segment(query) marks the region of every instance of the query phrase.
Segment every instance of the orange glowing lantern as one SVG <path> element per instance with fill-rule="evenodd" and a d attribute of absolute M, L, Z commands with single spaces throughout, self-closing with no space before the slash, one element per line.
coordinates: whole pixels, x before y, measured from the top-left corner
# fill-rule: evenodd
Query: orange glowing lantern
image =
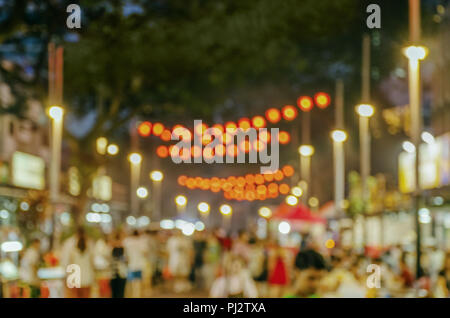
<path fill-rule="evenodd" d="M 318 92 L 314 97 L 315 104 L 320 108 L 323 109 L 329 106 L 330 104 L 330 96 L 327 94 L 323 92 Z"/>
<path fill-rule="evenodd" d="M 298 98 L 297 103 L 298 107 L 303 111 L 310 111 L 313 107 L 313 100 L 308 96 L 302 96 Z"/>
<path fill-rule="evenodd" d="M 258 115 L 252 118 L 252 123 L 253 127 L 258 128 L 262 128 L 266 126 L 266 119 L 265 121 L 264 117 Z"/>
<path fill-rule="evenodd" d="M 157 156 L 161 158 L 165 158 L 168 157 L 169 153 L 168 147 L 163 145 L 161 145 L 157 147 L 156 152 Z"/>
<path fill-rule="evenodd" d="M 235 132 L 237 128 L 237 124 L 233 122 L 230 121 L 225 124 L 226 132 L 228 129 L 228 132 L 233 133 Z"/>
<path fill-rule="evenodd" d="M 288 185 L 284 183 L 279 185 L 279 192 L 284 195 L 288 194 L 290 190 L 290 189 L 289 185 Z"/>
<path fill-rule="evenodd" d="M 282 168 L 282 171 L 286 177 L 289 177 L 293 175 L 294 174 L 294 170 L 292 166 L 288 165 L 287 165 Z"/>
<path fill-rule="evenodd" d="M 150 122 L 146 121 L 140 123 L 138 127 L 138 134 L 143 137 L 148 137 L 151 133 L 152 124 Z"/>
<path fill-rule="evenodd" d="M 273 181 L 273 174 L 271 173 L 266 173 L 262 176 L 264 176 L 264 180 L 267 182 L 269 182 Z"/>
<path fill-rule="evenodd" d="M 280 143 L 284 145 L 290 142 L 290 134 L 288 132 L 284 131 L 280 131 L 279 134 L 278 138 Z"/>
<path fill-rule="evenodd" d="M 259 174 L 255 175 L 255 183 L 259 185 L 264 183 L 265 179 L 263 175 L 262 174 Z"/>
<path fill-rule="evenodd" d="M 178 177 L 177 180 L 178 184 L 182 186 L 185 186 L 187 181 L 187 176 L 183 175 L 182 175 Z"/>
<path fill-rule="evenodd" d="M 196 145 L 195 145 L 191 147 L 191 153 L 192 157 L 197 158 L 201 156 L 202 152 L 202 148 Z"/>
<path fill-rule="evenodd" d="M 274 179 L 277 181 L 281 181 L 284 177 L 284 176 L 282 172 L 283 171 L 277 170 L 274 175 Z"/>
<path fill-rule="evenodd" d="M 227 154 L 228 156 L 232 156 L 236 157 L 238 153 L 238 149 L 236 145 L 232 144 L 231 144 L 226 147 Z"/>
<path fill-rule="evenodd" d="M 241 128 L 243 131 L 247 131 L 251 126 L 250 120 L 247 118 L 242 118 L 238 121 L 238 125 L 240 129 Z"/>
<path fill-rule="evenodd" d="M 160 136 L 161 140 L 162 140 L 167 142 L 171 140 L 171 138 L 172 134 L 170 130 L 166 129 L 165 129 Z"/>
<path fill-rule="evenodd" d="M 153 126 L 153 135 L 158 136 L 159 136 L 163 133 L 164 129 L 164 125 L 161 123 L 155 123 Z"/>
<path fill-rule="evenodd" d="M 281 115 L 279 110 L 275 108 L 271 108 L 266 111 L 265 116 L 268 121 L 272 123 L 276 123 L 280 121 L 281 119 Z"/>
<path fill-rule="evenodd" d="M 270 132 L 266 131 L 260 131 L 259 134 L 259 140 L 260 140 L 265 143 L 269 143 L 271 139 L 271 135 Z"/>
<path fill-rule="evenodd" d="M 208 160 L 212 159 L 214 156 L 214 149 L 208 146 L 203 149 L 203 157 Z"/>
<path fill-rule="evenodd" d="M 282 115 L 285 120 L 290 121 L 296 118 L 298 114 L 297 110 L 294 106 L 290 105 L 287 105 L 282 108 Z"/>

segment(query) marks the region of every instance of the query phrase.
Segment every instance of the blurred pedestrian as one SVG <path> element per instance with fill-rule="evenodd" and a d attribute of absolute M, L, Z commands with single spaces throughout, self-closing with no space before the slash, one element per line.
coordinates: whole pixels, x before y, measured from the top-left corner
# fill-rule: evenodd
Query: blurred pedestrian
<path fill-rule="evenodd" d="M 143 293 L 143 287 L 142 283 L 143 279 L 143 270 L 146 265 L 147 261 L 147 254 L 148 248 L 145 240 L 140 234 L 137 230 L 133 230 L 132 235 L 124 239 L 123 243 L 125 250 L 125 254 L 128 264 L 128 273 L 127 280 L 129 284 L 130 292 L 131 297 L 136 298 L 142 297 Z"/>
<path fill-rule="evenodd" d="M 73 298 L 89 298 L 91 295 L 91 290 L 95 280 L 94 265 L 93 249 L 91 243 L 86 234 L 84 229 L 81 226 L 77 231 L 75 238 L 76 244 L 72 248 L 69 254 L 69 264 L 74 264 L 79 266 L 79 277 L 80 287 L 71 288 L 70 290 Z"/>
<path fill-rule="evenodd" d="M 125 252 L 122 240 L 122 236 L 120 232 L 116 233 L 111 242 L 111 281 L 110 279 L 111 294 L 112 298 L 123 298 L 125 293 L 126 280 L 127 276 L 127 266 L 125 256 Z"/>
<path fill-rule="evenodd" d="M 30 298 L 38 298 L 40 295 L 40 281 L 37 274 L 38 268 L 41 260 L 40 249 L 40 239 L 33 239 L 29 247 L 25 251 L 21 260 L 20 265 L 19 273 L 21 281 L 29 288 L 30 292 Z"/>

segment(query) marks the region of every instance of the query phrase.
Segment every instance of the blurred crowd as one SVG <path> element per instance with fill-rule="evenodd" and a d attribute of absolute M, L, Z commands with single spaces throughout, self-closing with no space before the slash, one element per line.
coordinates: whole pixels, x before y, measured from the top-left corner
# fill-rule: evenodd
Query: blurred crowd
<path fill-rule="evenodd" d="M 217 297 L 422 297 L 450 297 L 450 253 L 433 248 L 424 254 L 424 276 L 416 280 L 414 270 L 414 255 L 404 251 L 401 246 L 393 246 L 372 257 L 354 250 L 336 247 L 324 250 L 314 242 L 305 240 L 298 247 L 284 247 L 274 239 L 259 239 L 246 231 L 232 237 L 220 229 L 196 232 L 191 236 L 184 235 L 178 230 L 120 231 L 94 239 L 89 236 L 83 228 L 79 229 L 59 246 L 43 255 L 39 240 L 33 240 L 21 254 L 19 262 L 19 289 L 3 297 L 49 297 L 43 278 L 38 273 L 42 266 L 63 268 L 65 276 L 61 280 L 65 284 L 59 297 L 87 298 L 92 297 L 111 298 L 134 297 L 161 297 L 165 295 L 191 295 L 195 292 L 202 296 Z"/>

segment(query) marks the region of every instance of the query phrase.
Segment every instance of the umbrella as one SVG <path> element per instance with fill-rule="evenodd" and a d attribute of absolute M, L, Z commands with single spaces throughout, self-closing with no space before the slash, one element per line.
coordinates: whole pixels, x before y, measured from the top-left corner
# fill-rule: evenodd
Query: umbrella
<path fill-rule="evenodd" d="M 315 223 L 319 223 L 326 224 L 326 219 L 319 216 L 314 215 L 309 208 L 302 204 L 293 207 L 289 207 L 286 203 L 282 203 L 277 210 L 273 216 L 274 219 L 281 219 L 293 222 L 298 221 L 308 222 Z"/>

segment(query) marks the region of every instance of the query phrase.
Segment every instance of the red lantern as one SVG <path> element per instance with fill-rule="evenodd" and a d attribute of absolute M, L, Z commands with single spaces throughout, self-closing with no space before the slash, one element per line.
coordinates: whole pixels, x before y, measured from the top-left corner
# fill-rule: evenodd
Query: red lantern
<path fill-rule="evenodd" d="M 153 133 L 155 136 L 159 136 L 163 133 L 164 129 L 164 125 L 161 123 L 155 123 L 153 126 Z"/>
<path fill-rule="evenodd" d="M 315 103 L 319 108 L 323 109 L 329 106 L 331 100 L 329 95 L 323 92 L 318 92 L 314 97 Z"/>
<path fill-rule="evenodd" d="M 303 111 L 310 111 L 313 107 L 313 100 L 308 96 L 302 96 L 298 98 L 297 103 L 298 107 Z"/>
<path fill-rule="evenodd" d="M 295 107 L 291 105 L 287 105 L 282 108 L 282 114 L 284 119 L 290 121 L 296 118 L 298 113 Z"/>
<path fill-rule="evenodd" d="M 281 117 L 280 111 L 278 109 L 274 108 L 271 108 L 266 111 L 265 116 L 269 122 L 274 123 L 276 123 L 280 121 Z"/>
<path fill-rule="evenodd" d="M 143 137 L 148 137 L 151 133 L 152 124 L 150 122 L 146 121 L 140 123 L 138 127 L 138 134 Z"/>
<path fill-rule="evenodd" d="M 256 116 L 252 118 L 252 123 L 253 127 L 258 128 L 262 128 L 266 126 L 266 120 L 261 116 Z"/>

